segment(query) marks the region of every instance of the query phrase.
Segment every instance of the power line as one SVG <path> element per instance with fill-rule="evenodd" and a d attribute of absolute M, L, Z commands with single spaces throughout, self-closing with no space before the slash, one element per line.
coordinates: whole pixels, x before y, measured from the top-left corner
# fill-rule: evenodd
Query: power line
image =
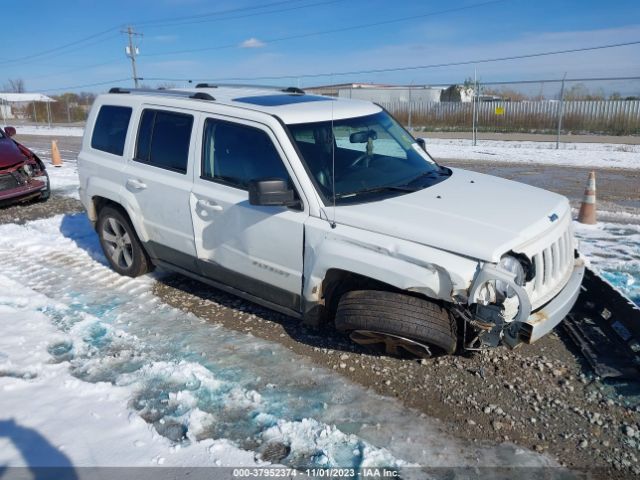
<path fill-rule="evenodd" d="M 255 5 L 215 11 L 201 14 L 178 17 L 151 20 L 140 22 L 131 22 L 138 26 L 147 26 L 155 24 L 160 24 L 171 21 L 179 22 L 180 21 L 201 18 L 222 15 L 244 11 L 267 8 L 274 6 L 277 6 L 285 4 L 298 3 L 305 0 L 283 0 L 261 5 Z"/>
<path fill-rule="evenodd" d="M 51 92 L 56 91 L 67 90 L 67 91 L 98 86 L 109 85 L 126 82 L 132 80 L 128 76 L 127 78 L 123 78 L 94 83 L 79 85 L 61 87 L 48 89 L 41 89 L 38 91 L 45 92 Z"/>
<path fill-rule="evenodd" d="M 200 79 L 178 79 L 156 78 L 148 78 L 148 80 L 179 81 L 244 81 L 267 80 L 279 80 L 297 78 L 297 79 L 322 77 L 396 72 L 447 67 L 479 64 L 547 56 L 582 52 L 627 46 L 640 44 L 640 40 L 629 42 L 578 48 L 518 55 L 503 57 L 491 58 L 434 64 L 383 68 L 353 71 L 333 72 L 327 72 L 311 74 L 300 74 L 273 76 L 239 77 L 232 77 Z"/>
<path fill-rule="evenodd" d="M 325 5 L 341 2 L 345 0 L 328 0 L 319 2 L 296 6 L 265 11 L 253 13 L 249 13 L 240 15 L 228 16 L 220 18 L 212 18 L 188 21 L 170 22 L 163 24 L 147 26 L 146 28 L 159 28 L 169 26 L 180 26 L 216 22 L 239 19 L 265 15 L 285 12 Z"/>
<path fill-rule="evenodd" d="M 353 30 L 368 28 L 434 16 L 472 9 L 486 6 L 498 3 L 502 3 L 510 0 L 490 0 L 484 2 L 452 8 L 427 13 L 363 24 L 320 31 L 306 33 L 279 37 L 263 40 L 266 43 L 274 43 L 334 33 L 340 33 Z M 233 48 L 238 47 L 237 43 L 223 45 L 190 49 L 153 53 L 142 55 L 146 57 L 155 56 L 177 55 L 179 54 L 192 53 Z"/>
<path fill-rule="evenodd" d="M 83 45 L 79 48 L 68 50 L 70 48 L 101 37 L 107 34 L 123 28 L 124 24 L 119 24 L 102 31 L 59 46 L 42 51 L 17 58 L 5 59 L 0 59 L 0 65 L 12 64 L 19 65 L 29 63 L 33 63 L 33 59 L 36 59 L 40 57 L 53 58 L 75 51 L 109 40 L 115 36 L 103 38 L 98 41 Z M 164 23 L 169 26 L 173 23 L 182 19 L 187 20 L 193 18 L 200 18 L 237 12 L 268 8 L 269 7 L 292 3 L 296 3 L 305 0 L 281 0 L 283 1 L 273 2 L 268 4 L 223 10 L 196 15 L 180 17 L 174 17 L 147 21 L 129 22 L 134 25 L 149 25 L 153 28 L 155 22 L 159 27 Z M 290 9 L 291 10 L 338 2 L 344 0 L 327 0 L 329 1 L 294 7 Z M 224 20 L 236 18 L 243 18 L 246 16 L 256 16 L 280 12 L 276 11 L 259 12 L 248 15 L 219 19 Z M 57 52 L 61 52 L 56 55 L 49 55 Z M 288 8 L 281 11 L 289 10 Z M 176 26 L 181 24 L 176 23 Z"/>
<path fill-rule="evenodd" d="M 14 63 L 15 62 L 21 63 L 25 60 L 27 60 L 47 55 L 51 53 L 66 49 L 73 46 L 80 44 L 93 39 L 98 38 L 118 29 L 120 27 L 113 27 L 103 31 L 60 46 L 51 48 L 40 52 L 24 56 L 18 58 L 8 59 L 1 61 L 0 60 L 0 64 Z"/>

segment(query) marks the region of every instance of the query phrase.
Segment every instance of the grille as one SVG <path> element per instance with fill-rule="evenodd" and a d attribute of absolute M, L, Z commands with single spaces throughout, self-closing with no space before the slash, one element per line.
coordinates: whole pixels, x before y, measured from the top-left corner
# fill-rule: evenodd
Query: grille
<path fill-rule="evenodd" d="M 6 190 L 15 188 L 19 186 L 18 182 L 14 176 L 10 174 L 5 174 L 7 175 L 0 175 L 0 190 Z"/>
<path fill-rule="evenodd" d="M 574 247 L 571 229 L 567 228 L 555 241 L 533 256 L 532 260 L 535 266 L 535 276 L 532 287 L 532 297 L 534 308 L 545 303 L 558 293 L 558 292 L 565 284 L 572 270 L 574 262 Z"/>

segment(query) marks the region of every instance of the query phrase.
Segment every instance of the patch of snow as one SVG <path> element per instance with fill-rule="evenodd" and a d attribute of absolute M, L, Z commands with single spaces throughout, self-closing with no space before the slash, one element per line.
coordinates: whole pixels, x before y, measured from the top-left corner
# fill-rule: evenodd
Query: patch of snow
<path fill-rule="evenodd" d="M 611 284 L 619 289 L 635 303 L 640 306 L 640 224 L 624 224 L 601 222 L 595 225 L 585 225 L 574 221 L 574 229 L 576 236 L 580 242 L 580 251 L 589 261 L 591 267 L 598 273 L 607 279 Z"/>
<path fill-rule="evenodd" d="M 15 126 L 17 135 L 53 136 L 82 137 L 84 133 L 84 127 L 77 127 L 43 126 L 26 125 L 22 126 Z"/>
<path fill-rule="evenodd" d="M 63 162 L 62 166 L 58 167 L 52 165 L 51 160 L 51 150 L 46 150 L 35 148 L 30 149 L 45 163 L 50 180 L 52 191 L 60 194 L 74 198 L 79 199 L 79 181 L 77 165 L 77 152 L 70 150 L 60 149 L 61 158 Z"/>
<path fill-rule="evenodd" d="M 0 465 L 12 467 L 151 466 L 161 463 L 168 466 L 208 465 L 221 455 L 235 465 L 253 466 L 257 464 L 252 453 L 242 450 L 230 443 L 214 454 L 210 449 L 216 444 L 212 439 L 200 442 L 182 450 L 172 449 L 172 442 L 154 431 L 140 416 L 132 415 L 126 404 L 133 391 L 123 388 L 115 388 L 108 382 L 86 382 L 74 377 L 70 372 L 68 362 L 55 360 L 66 348 L 66 337 L 43 311 L 49 308 L 66 308 L 57 302 L 28 288 L 0 273 L 0 327 L 2 331 L 0 346 L 3 355 L 0 361 Z"/>
<path fill-rule="evenodd" d="M 553 165 L 594 168 L 640 169 L 640 145 L 629 145 L 598 143 L 568 143 L 560 145 L 560 149 L 556 150 L 554 142 L 477 140 L 477 146 L 473 146 L 472 140 L 425 138 L 427 150 L 433 157 L 439 160 L 473 160 L 493 162 Z"/>

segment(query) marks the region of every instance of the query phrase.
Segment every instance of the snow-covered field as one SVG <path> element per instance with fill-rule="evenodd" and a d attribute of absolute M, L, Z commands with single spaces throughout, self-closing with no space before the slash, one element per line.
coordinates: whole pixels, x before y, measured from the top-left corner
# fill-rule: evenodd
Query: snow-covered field
<path fill-rule="evenodd" d="M 15 127 L 18 135 L 31 135 L 54 136 L 59 136 L 82 137 L 84 132 L 84 127 L 71 127 L 51 126 L 53 127 L 45 126 L 24 125 Z"/>
<path fill-rule="evenodd" d="M 23 225 L 0 225 L 0 407 L 0 464 L 49 466 L 252 465 L 261 463 L 260 457 L 276 450 L 278 462 L 287 466 L 381 466 L 401 468 L 410 465 L 453 466 L 512 465 L 553 465 L 553 460 L 509 445 L 484 446 L 450 437 L 438 423 L 349 382 L 335 373 L 320 369 L 280 345 L 229 330 L 163 304 L 152 292 L 154 276 L 132 279 L 118 276 L 107 267 L 94 231 L 83 213 L 34 221 Z"/>
<path fill-rule="evenodd" d="M 428 152 L 437 159 L 475 160 L 514 163 L 521 163 L 551 165 L 561 165 L 574 167 L 636 169 L 640 168 L 640 145 L 593 143 L 570 143 L 560 144 L 560 149 L 556 150 L 554 142 L 508 141 L 479 140 L 474 147 L 471 140 L 453 139 L 443 139 L 427 138 L 426 143 Z"/>

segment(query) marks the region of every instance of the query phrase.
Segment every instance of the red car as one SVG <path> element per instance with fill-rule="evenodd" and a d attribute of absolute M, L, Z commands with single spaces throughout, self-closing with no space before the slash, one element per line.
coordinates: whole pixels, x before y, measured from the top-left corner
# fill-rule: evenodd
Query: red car
<path fill-rule="evenodd" d="M 49 178 L 43 162 L 32 152 L 27 148 L 11 138 L 17 133 L 14 127 L 5 127 L 3 131 L 0 127 L 0 205 L 16 202 L 38 199 L 45 202 L 50 196 L 50 187 Z"/>

